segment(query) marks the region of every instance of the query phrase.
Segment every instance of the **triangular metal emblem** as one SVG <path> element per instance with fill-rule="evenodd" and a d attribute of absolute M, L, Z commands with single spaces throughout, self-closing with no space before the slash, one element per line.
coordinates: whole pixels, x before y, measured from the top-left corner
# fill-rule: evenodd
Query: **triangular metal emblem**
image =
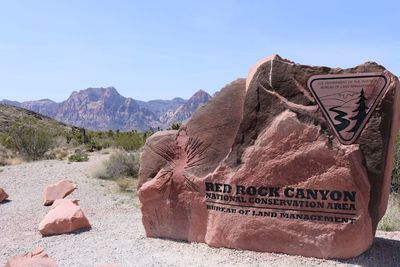
<path fill-rule="evenodd" d="M 336 135 L 341 143 L 346 145 L 354 143 L 361 133 L 388 86 L 389 82 L 389 78 L 383 73 L 356 73 L 352 74 L 344 74 L 320 75 L 312 76 L 308 81 L 308 85 L 315 99 Z"/>

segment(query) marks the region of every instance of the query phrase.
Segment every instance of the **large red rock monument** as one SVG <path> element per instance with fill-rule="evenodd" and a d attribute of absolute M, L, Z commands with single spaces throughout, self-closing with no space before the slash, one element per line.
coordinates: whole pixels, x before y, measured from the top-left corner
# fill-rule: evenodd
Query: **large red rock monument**
<path fill-rule="evenodd" d="M 155 134 L 147 140 L 141 159 L 138 192 L 141 204 L 143 224 L 148 237 L 160 237 L 206 243 L 212 246 L 270 252 L 278 252 L 323 258 L 347 258 L 359 255 L 371 247 L 378 222 L 385 213 L 390 187 L 394 145 L 399 126 L 400 88 L 398 79 L 381 65 L 370 62 L 348 69 L 309 66 L 301 65 L 274 55 L 259 62 L 251 69 L 247 80 L 240 79 L 229 84 L 216 95 L 209 104 L 201 108 L 177 131 L 163 131 Z"/>

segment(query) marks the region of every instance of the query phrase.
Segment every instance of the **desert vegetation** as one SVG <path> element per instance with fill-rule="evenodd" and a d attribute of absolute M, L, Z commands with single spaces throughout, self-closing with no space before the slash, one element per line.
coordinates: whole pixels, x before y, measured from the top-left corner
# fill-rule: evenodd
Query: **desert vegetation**
<path fill-rule="evenodd" d="M 75 153 L 69 156 L 68 159 L 69 162 L 85 162 L 89 160 L 89 158 L 88 154 L 83 151 L 78 149 L 78 150 L 75 151 Z"/>
<path fill-rule="evenodd" d="M 114 180 L 120 178 L 129 177 L 136 178 L 138 174 L 139 166 L 139 153 L 137 152 L 129 153 L 125 151 L 118 151 L 113 153 L 108 160 L 104 162 L 103 169 L 98 172 L 96 176 L 101 179 Z"/>
<path fill-rule="evenodd" d="M 121 191 L 128 191 L 135 186 L 138 174 L 139 168 L 139 152 L 128 152 L 120 150 L 112 154 L 109 159 L 104 162 L 102 168 L 95 175 L 98 179 L 115 180 Z"/>
<path fill-rule="evenodd" d="M 395 150 L 394 163 L 393 168 L 391 188 L 391 193 L 389 199 L 387 210 L 385 215 L 381 220 L 378 229 L 386 231 L 400 231 L 400 134 L 397 139 Z"/>
<path fill-rule="evenodd" d="M 0 138 L 1 144 L 6 148 L 14 152 L 17 152 L 24 160 L 38 160 L 44 158 L 44 156 L 56 143 L 57 136 L 61 135 L 62 131 L 61 127 L 55 127 L 49 124 L 43 123 L 39 120 L 27 119 L 25 118 L 18 121 L 13 122 L 5 131 L 1 133 Z"/>
<path fill-rule="evenodd" d="M 89 160 L 89 152 L 100 151 L 104 154 L 112 153 L 109 160 L 105 161 L 103 168 L 97 173 L 96 177 L 115 181 L 122 191 L 128 191 L 135 187 L 139 166 L 139 151 L 144 144 L 147 138 L 152 135 L 155 131 L 148 131 L 143 133 L 135 131 L 124 132 L 111 130 L 107 131 L 92 131 L 82 128 L 65 125 L 49 118 L 13 107 L 4 106 L 0 106 L 2 114 L 4 114 L 0 121 L 0 166 L 12 165 L 26 161 L 35 161 L 45 159 L 57 159 L 62 160 L 67 159 L 69 163 L 76 162 L 84 162 Z M 179 128 L 178 123 L 174 127 Z"/>
<path fill-rule="evenodd" d="M 399 135 L 396 142 L 394 160 L 393 170 L 392 177 L 392 184 L 391 188 L 392 192 L 399 193 L 400 193 L 400 135 Z"/>
<path fill-rule="evenodd" d="M 110 130 L 108 131 L 89 131 L 82 128 L 75 128 L 70 131 L 68 131 L 65 135 L 67 142 L 76 146 L 79 145 L 84 145 L 86 150 L 90 152 L 97 151 L 108 148 L 116 148 L 121 149 L 127 151 L 134 151 L 140 149 L 144 144 L 147 138 L 153 134 L 153 131 L 148 131 L 143 133 L 135 131 L 123 132 Z"/>
<path fill-rule="evenodd" d="M 387 210 L 385 215 L 382 219 L 379 224 L 379 230 L 388 231 L 396 231 L 400 230 L 400 194 L 392 192 L 389 197 L 389 200 Z"/>
<path fill-rule="evenodd" d="M 83 152 L 88 152 L 99 151 L 106 148 L 115 148 L 127 151 L 135 151 L 141 148 L 144 144 L 147 137 L 154 133 L 150 131 L 143 133 L 135 131 L 126 132 L 114 131 L 101 132 L 89 131 L 82 128 L 73 127 L 49 123 L 38 119 L 30 118 L 23 118 L 13 122 L 6 128 L 0 132 L 0 165 L 10 165 L 14 159 L 19 157 L 26 161 L 32 161 L 44 159 L 63 159 L 68 157 L 70 161 L 84 161 L 87 157 Z M 79 149 L 80 153 L 76 153 Z"/>

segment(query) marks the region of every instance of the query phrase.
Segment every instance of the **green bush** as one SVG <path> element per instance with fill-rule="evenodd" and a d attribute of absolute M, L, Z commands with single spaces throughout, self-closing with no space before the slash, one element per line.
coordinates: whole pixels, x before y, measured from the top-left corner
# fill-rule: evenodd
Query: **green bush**
<path fill-rule="evenodd" d="M 119 178 L 124 178 L 129 177 L 136 178 L 138 174 L 139 166 L 139 157 L 138 153 L 128 153 L 124 151 L 118 151 L 110 156 L 109 160 L 105 161 L 103 170 L 98 173 L 96 177 L 103 179 L 116 180 Z"/>
<path fill-rule="evenodd" d="M 145 141 L 142 134 L 137 133 L 133 132 L 130 132 L 126 133 L 119 133 L 115 136 L 114 137 L 114 147 L 122 149 L 126 151 L 133 151 L 137 150 L 143 146 Z"/>
<path fill-rule="evenodd" d="M 88 143 L 86 145 L 86 149 L 91 152 L 98 151 L 99 151 L 105 148 L 106 148 L 110 147 L 106 145 L 105 144 L 100 138 L 100 140 L 90 139 Z"/>
<path fill-rule="evenodd" d="M 183 123 L 174 122 L 176 123 L 174 123 L 168 128 L 166 129 L 169 130 L 179 130 L 182 124 Z"/>
<path fill-rule="evenodd" d="M 135 131 L 127 132 L 123 132 L 117 131 L 115 132 L 110 130 L 111 131 L 103 132 L 86 131 L 86 140 L 85 145 L 87 150 L 91 152 L 95 151 L 99 151 L 103 149 L 112 147 L 120 149 L 127 151 L 135 151 L 141 148 L 144 144 L 146 139 L 149 135 L 148 133 L 139 133 Z"/>
<path fill-rule="evenodd" d="M 11 149 L 16 151 L 20 153 L 23 158 L 27 160 L 37 160 L 43 158 L 44 155 L 53 145 L 58 132 L 57 129 L 51 127 L 46 125 L 42 125 L 33 121 L 23 121 L 21 122 L 16 122 L 9 127 L 2 135 L 1 140 L 2 144 Z"/>
<path fill-rule="evenodd" d="M 85 162 L 89 160 L 89 158 L 87 154 L 81 151 L 77 151 L 76 153 L 75 151 L 75 154 L 70 155 L 68 159 L 70 163 L 71 162 Z"/>

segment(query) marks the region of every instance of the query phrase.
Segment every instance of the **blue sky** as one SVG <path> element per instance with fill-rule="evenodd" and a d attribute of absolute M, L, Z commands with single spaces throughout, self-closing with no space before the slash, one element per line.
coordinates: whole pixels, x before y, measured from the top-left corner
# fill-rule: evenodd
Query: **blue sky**
<path fill-rule="evenodd" d="M 163 1 L 90 1 L 64 0 L 52 1 L 33 1 L 0 0 L 0 99 L 9 99 L 21 101 L 48 98 L 58 101 L 66 99 L 72 91 L 92 87 L 114 86 L 123 95 L 142 100 L 159 99 L 170 99 L 177 96 L 187 98 L 200 88 L 212 93 L 238 77 L 246 77 L 249 69 L 256 61 L 275 52 L 298 63 L 336 67 L 351 67 L 369 60 L 378 62 L 395 74 L 400 75 L 400 4 L 395 1 L 269 1 L 265 0 Z"/>

